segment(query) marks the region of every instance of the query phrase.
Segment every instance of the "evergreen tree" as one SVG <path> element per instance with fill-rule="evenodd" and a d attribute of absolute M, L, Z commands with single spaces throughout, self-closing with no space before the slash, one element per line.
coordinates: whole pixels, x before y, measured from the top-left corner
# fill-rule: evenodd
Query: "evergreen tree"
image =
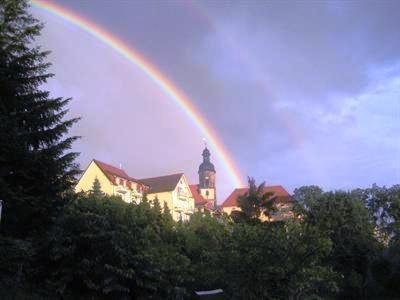
<path fill-rule="evenodd" d="M 167 215 L 167 214 L 171 215 L 171 212 L 166 202 L 164 201 L 163 209 L 163 213 Z"/>
<path fill-rule="evenodd" d="M 91 194 L 96 197 L 100 197 L 104 195 L 101 189 L 101 185 L 100 182 L 97 177 L 96 177 L 93 183 L 91 191 Z"/>
<path fill-rule="evenodd" d="M 47 91 L 43 90 L 43 86 L 53 74 L 47 72 L 50 64 L 45 61 L 49 51 L 44 51 L 38 46 L 33 45 L 33 41 L 39 36 L 42 26 L 28 11 L 29 6 L 27 0 L 0 0 L 0 199 L 4 200 L 3 220 L 1 231 L 21 236 L 36 232 L 46 227 L 51 219 L 51 213 L 60 201 L 60 195 L 71 187 L 78 172 L 78 168 L 74 161 L 78 154 L 68 151 L 77 137 L 66 137 L 68 130 L 78 119 L 64 119 L 67 112 L 66 106 L 71 99 L 57 98 L 52 98 Z"/>
<path fill-rule="evenodd" d="M 161 214 L 161 208 L 159 200 L 157 196 L 156 196 L 154 200 L 153 201 L 153 209 Z"/>
<path fill-rule="evenodd" d="M 175 226 L 175 221 L 173 220 L 171 212 L 166 202 L 164 201 L 162 212 L 162 217 L 164 224 L 167 228 L 171 228 Z"/>

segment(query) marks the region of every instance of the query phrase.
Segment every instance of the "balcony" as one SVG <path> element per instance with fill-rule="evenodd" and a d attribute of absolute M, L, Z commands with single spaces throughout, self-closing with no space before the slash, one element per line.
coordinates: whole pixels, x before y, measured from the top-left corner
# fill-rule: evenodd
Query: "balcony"
<path fill-rule="evenodd" d="M 124 187 L 120 186 L 119 185 L 116 189 L 116 192 L 124 195 L 125 194 L 128 192 Z"/>
<path fill-rule="evenodd" d="M 196 211 L 192 208 L 188 209 L 184 212 L 186 215 L 191 215 Z"/>
<path fill-rule="evenodd" d="M 174 211 L 179 212 L 183 212 L 185 209 L 182 207 L 175 206 L 174 209 Z"/>

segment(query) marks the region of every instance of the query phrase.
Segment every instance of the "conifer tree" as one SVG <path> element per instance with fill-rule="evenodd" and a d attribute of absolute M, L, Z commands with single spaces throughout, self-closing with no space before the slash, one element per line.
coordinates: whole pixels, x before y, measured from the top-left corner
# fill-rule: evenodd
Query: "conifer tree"
<path fill-rule="evenodd" d="M 100 197 L 104 195 L 101 189 L 101 185 L 100 182 L 97 177 L 96 177 L 93 183 L 91 191 L 92 195 L 96 197 Z"/>
<path fill-rule="evenodd" d="M 48 53 L 32 43 L 40 34 L 42 24 L 29 13 L 29 6 L 27 0 L 0 0 L 0 197 L 4 202 L 3 217 L 1 230 L 10 234 L 27 235 L 47 226 L 50 220 L 55 207 L 60 203 L 60 196 L 71 187 L 78 169 L 74 161 L 78 154 L 68 151 L 77 137 L 66 137 L 69 129 L 78 119 L 66 119 L 66 106 L 71 99 L 57 98 L 52 98 L 48 91 L 44 90 L 43 86 L 52 75 L 48 70 L 50 65 L 46 60 Z"/>
<path fill-rule="evenodd" d="M 166 202 L 164 200 L 163 210 L 163 214 L 167 215 L 171 215 L 171 212 Z"/>
<path fill-rule="evenodd" d="M 156 211 L 161 213 L 162 209 L 161 211 L 161 206 L 158 198 L 157 195 L 153 201 L 153 209 Z"/>

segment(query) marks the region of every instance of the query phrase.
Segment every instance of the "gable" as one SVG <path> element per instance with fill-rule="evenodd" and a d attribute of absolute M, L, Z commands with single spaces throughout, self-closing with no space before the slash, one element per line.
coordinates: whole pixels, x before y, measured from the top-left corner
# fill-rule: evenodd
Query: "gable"
<path fill-rule="evenodd" d="M 84 191 L 86 192 L 91 190 L 93 185 L 94 180 L 97 178 L 99 181 L 103 192 L 107 193 L 112 194 L 112 188 L 113 184 L 103 171 L 102 171 L 92 160 L 78 181 L 77 185 L 75 187 L 75 191 L 78 192 Z"/>
<path fill-rule="evenodd" d="M 116 180 L 115 182 L 116 177 L 117 177 L 131 181 L 137 182 L 137 180 L 131 177 L 122 169 L 100 161 L 95 159 L 93 159 L 93 161 L 102 171 L 109 179 L 113 184 L 116 184 Z"/>
<path fill-rule="evenodd" d="M 187 196 L 191 198 L 193 198 L 193 196 L 189 185 L 184 174 L 183 173 L 176 187 L 177 192 L 182 194 L 182 193 Z"/>

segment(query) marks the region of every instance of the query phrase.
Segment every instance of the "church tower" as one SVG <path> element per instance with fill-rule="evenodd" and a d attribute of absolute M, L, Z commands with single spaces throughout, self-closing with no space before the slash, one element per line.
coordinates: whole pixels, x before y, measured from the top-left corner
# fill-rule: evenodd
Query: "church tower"
<path fill-rule="evenodd" d="M 199 176 L 199 182 L 198 189 L 203 198 L 207 200 L 214 209 L 216 205 L 216 196 L 215 175 L 216 173 L 214 165 L 211 163 L 210 159 L 211 153 L 206 146 L 202 154 L 203 158 L 203 162 L 200 164 L 198 172 Z"/>

